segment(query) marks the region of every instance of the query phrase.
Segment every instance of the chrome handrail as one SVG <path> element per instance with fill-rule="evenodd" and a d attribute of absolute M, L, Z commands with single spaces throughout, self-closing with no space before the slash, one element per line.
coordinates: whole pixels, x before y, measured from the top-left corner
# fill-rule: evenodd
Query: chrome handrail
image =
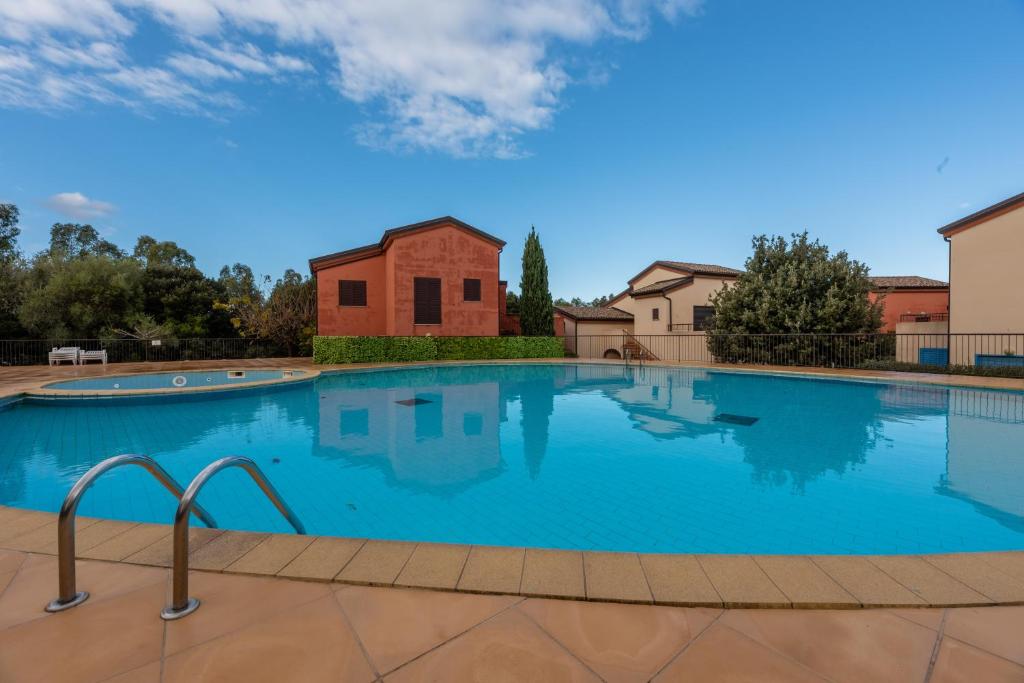
<path fill-rule="evenodd" d="M 82 603 L 89 597 L 89 592 L 76 592 L 75 545 L 75 520 L 78 506 L 81 498 L 99 476 L 116 467 L 132 464 L 141 466 L 148 471 L 178 499 L 185 493 L 180 484 L 163 468 L 149 456 L 138 454 L 122 454 L 104 460 L 94 466 L 78 479 L 65 498 L 61 507 L 58 520 L 58 541 L 59 597 L 48 604 L 45 608 L 47 612 L 56 612 L 68 609 Z M 204 509 L 197 505 L 194 512 L 209 528 L 216 528 L 216 521 Z"/>
<path fill-rule="evenodd" d="M 222 470 L 231 467 L 239 467 L 244 469 L 299 534 L 305 535 L 305 529 L 301 522 L 269 481 L 255 462 L 249 458 L 241 456 L 228 456 L 212 463 L 202 470 L 191 482 L 181 497 L 175 516 L 173 536 L 173 584 L 172 603 L 161 611 L 161 618 L 168 620 L 178 619 L 193 613 L 199 606 L 200 600 L 188 596 L 189 513 L 199 492 L 209 479 Z"/>

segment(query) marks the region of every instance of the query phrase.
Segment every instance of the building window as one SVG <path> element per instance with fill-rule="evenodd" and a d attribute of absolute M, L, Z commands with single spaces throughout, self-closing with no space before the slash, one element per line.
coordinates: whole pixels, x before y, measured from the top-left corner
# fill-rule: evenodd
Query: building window
<path fill-rule="evenodd" d="M 441 324 L 441 278 L 414 278 L 414 323 L 419 325 L 436 324 Z"/>
<path fill-rule="evenodd" d="M 481 301 L 481 280 L 466 278 L 464 281 L 464 301 L 472 301 L 476 302 Z"/>
<path fill-rule="evenodd" d="M 710 306 L 694 306 L 693 311 L 693 329 L 697 331 L 705 330 L 707 326 L 709 326 L 714 314 L 714 307 Z"/>
<path fill-rule="evenodd" d="M 652 320 L 656 320 L 654 321 L 660 320 L 660 311 L 658 307 L 652 309 Z"/>
<path fill-rule="evenodd" d="M 339 280 L 339 305 L 347 307 L 364 307 L 367 305 L 366 286 L 366 281 L 362 280 Z"/>

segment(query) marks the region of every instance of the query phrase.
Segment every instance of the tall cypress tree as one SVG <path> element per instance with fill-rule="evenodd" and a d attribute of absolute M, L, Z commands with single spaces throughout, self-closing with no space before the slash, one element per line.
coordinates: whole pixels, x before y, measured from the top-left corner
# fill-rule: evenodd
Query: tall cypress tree
<path fill-rule="evenodd" d="M 550 336 L 554 335 L 553 312 L 553 305 L 548 283 L 548 270 L 543 250 L 534 226 L 531 226 L 531 231 L 526 240 L 522 258 L 522 277 L 520 287 L 520 318 L 522 334 L 526 336 Z"/>

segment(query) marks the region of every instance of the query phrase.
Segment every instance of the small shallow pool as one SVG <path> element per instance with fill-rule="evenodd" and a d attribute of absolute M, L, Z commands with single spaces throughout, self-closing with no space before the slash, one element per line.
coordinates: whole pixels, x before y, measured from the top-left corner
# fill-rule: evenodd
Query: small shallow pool
<path fill-rule="evenodd" d="M 934 386 L 820 379 L 687 368 L 631 367 L 583 364 L 472 365 L 348 371 L 301 382 L 227 392 L 201 402 L 177 397 L 157 403 L 139 398 L 20 402 L 0 411 L 0 503 L 56 512 L 72 483 L 94 463 L 118 453 L 149 453 L 184 484 L 215 458 L 236 453 L 254 458 L 313 534 L 420 541 L 648 552 L 765 553 L 904 553 L 1024 549 L 1024 393 Z M 173 520 L 174 499 L 142 471 L 124 467 L 101 478 L 83 499 L 80 514 L 161 523 Z M 226 528 L 288 532 L 286 523 L 241 471 L 225 471 L 205 488 L 200 500 Z M 203 382 L 207 373 L 183 373 Z"/>
<path fill-rule="evenodd" d="M 100 377 L 71 380 L 47 384 L 44 388 L 49 390 L 102 391 L 171 389 L 187 389 L 199 387 L 217 386 L 285 379 L 293 377 L 300 377 L 305 373 L 297 370 L 250 370 L 249 369 L 199 372 L 174 372 Z"/>

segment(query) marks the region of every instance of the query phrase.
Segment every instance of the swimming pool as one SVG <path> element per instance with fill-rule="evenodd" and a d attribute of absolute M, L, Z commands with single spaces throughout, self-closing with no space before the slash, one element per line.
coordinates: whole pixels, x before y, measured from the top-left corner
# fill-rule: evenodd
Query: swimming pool
<path fill-rule="evenodd" d="M 43 388 L 53 390 L 100 391 L 171 389 L 189 389 L 200 387 L 221 386 L 281 379 L 304 376 L 303 371 L 295 370 L 222 370 L 198 372 L 194 371 L 158 373 L 97 377 L 68 380 L 48 384 Z"/>
<path fill-rule="evenodd" d="M 0 411 L 0 503 L 56 512 L 70 485 L 92 464 L 115 453 L 149 453 L 183 483 L 215 458 L 237 453 L 255 458 L 313 534 L 440 542 L 653 552 L 769 553 L 903 553 L 1022 549 L 1024 541 L 1024 393 L 673 368 L 573 364 L 447 366 L 344 372 L 285 387 L 230 392 L 208 401 L 48 404 L 23 401 Z M 126 467 L 102 477 L 83 499 L 80 514 L 167 523 L 173 518 L 173 499 L 143 472 Z M 201 501 L 225 528 L 287 532 L 289 528 L 241 471 L 225 471 L 204 489 Z"/>

